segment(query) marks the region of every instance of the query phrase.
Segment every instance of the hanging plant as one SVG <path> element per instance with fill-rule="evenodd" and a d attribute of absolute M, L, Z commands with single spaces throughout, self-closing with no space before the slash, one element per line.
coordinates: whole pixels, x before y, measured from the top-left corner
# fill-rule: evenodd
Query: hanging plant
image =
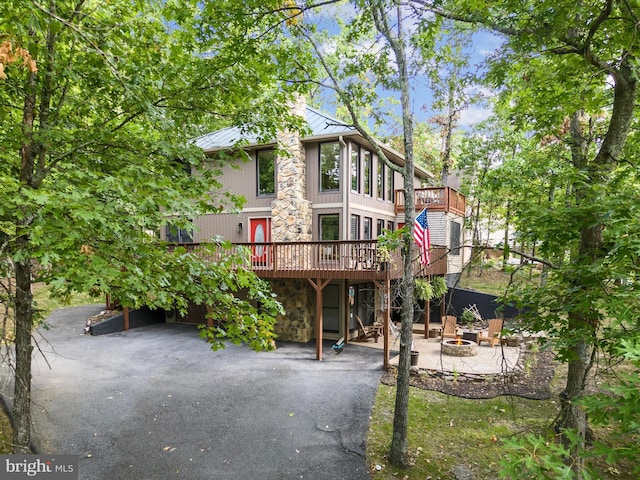
<path fill-rule="evenodd" d="M 415 281 L 414 290 L 416 298 L 423 300 L 429 300 L 432 298 L 433 290 L 432 286 L 429 281 L 420 278 L 416 278 Z"/>
<path fill-rule="evenodd" d="M 433 290 L 431 298 L 439 298 L 443 296 L 447 293 L 448 289 L 445 278 L 442 276 L 438 276 L 431 279 L 431 285 Z"/>
<path fill-rule="evenodd" d="M 416 278 L 414 286 L 416 297 L 421 300 L 430 300 L 442 297 L 448 290 L 444 277 L 434 277 L 430 281 L 420 278 Z"/>

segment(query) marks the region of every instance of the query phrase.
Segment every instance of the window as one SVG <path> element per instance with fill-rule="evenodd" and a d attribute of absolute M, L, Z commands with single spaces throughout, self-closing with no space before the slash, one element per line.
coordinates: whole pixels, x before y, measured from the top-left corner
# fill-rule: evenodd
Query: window
<path fill-rule="evenodd" d="M 184 229 L 172 224 L 168 224 L 166 227 L 166 241 L 170 243 L 193 243 L 193 233 L 192 229 Z"/>
<path fill-rule="evenodd" d="M 394 231 L 395 227 L 395 226 L 393 221 L 388 221 L 387 224 L 387 230 L 392 231 Z"/>
<path fill-rule="evenodd" d="M 360 216 L 358 215 L 351 215 L 351 229 L 350 236 L 351 240 L 359 240 L 360 238 Z"/>
<path fill-rule="evenodd" d="M 270 196 L 275 195 L 275 154 L 274 150 L 264 150 L 256 152 L 257 166 L 257 196 Z"/>
<path fill-rule="evenodd" d="M 361 189 L 360 151 L 360 147 L 356 144 L 351 144 L 351 190 L 354 192 L 360 193 Z"/>
<path fill-rule="evenodd" d="M 385 166 L 382 160 L 378 158 L 377 167 L 377 197 L 382 200 L 386 199 L 385 198 L 385 184 L 384 180 Z"/>
<path fill-rule="evenodd" d="M 394 196 L 394 172 L 392 169 L 388 168 L 387 167 L 386 186 L 387 192 L 386 199 L 391 202 L 395 201 Z"/>
<path fill-rule="evenodd" d="M 451 255 L 460 255 L 461 241 L 461 225 L 456 222 L 450 222 L 450 239 Z"/>
<path fill-rule="evenodd" d="M 320 240 L 339 240 L 339 214 L 329 214 L 325 215 L 319 215 L 320 233 Z"/>
<path fill-rule="evenodd" d="M 364 217 L 364 240 L 368 240 L 372 239 L 372 218 L 368 217 Z"/>
<path fill-rule="evenodd" d="M 372 155 L 370 151 L 365 150 L 364 153 L 364 194 L 371 196 L 372 194 Z"/>
<path fill-rule="evenodd" d="M 377 222 L 376 233 L 376 237 L 382 235 L 384 228 L 385 223 L 384 220 L 378 219 Z"/>
<path fill-rule="evenodd" d="M 340 189 L 340 145 L 337 141 L 333 143 L 326 143 L 320 144 L 320 191 L 336 191 Z"/>

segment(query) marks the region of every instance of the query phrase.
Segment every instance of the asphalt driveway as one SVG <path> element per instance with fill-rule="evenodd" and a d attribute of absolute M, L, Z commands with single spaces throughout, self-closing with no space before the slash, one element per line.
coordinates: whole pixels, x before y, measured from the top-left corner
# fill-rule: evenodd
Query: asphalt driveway
<path fill-rule="evenodd" d="M 58 310 L 47 321 L 52 328 L 36 338 L 45 356 L 34 353 L 33 380 L 34 445 L 41 452 L 79 455 L 79 479 L 88 480 L 132 479 L 136 480 L 189 479 L 368 479 L 365 452 L 369 417 L 382 370 L 382 354 L 377 350 L 350 344 L 340 356 L 327 349 L 322 363 L 315 360 L 315 346 L 283 342 L 275 352 L 256 353 L 243 346 L 231 345 L 215 353 L 191 325 L 159 324 L 119 333 L 94 337 L 82 334 L 86 319 L 104 308 L 96 305 Z M 2 396 L 11 404 L 11 385 L 4 380 Z M 2 366 L 3 379 L 8 379 L 6 365 Z"/>

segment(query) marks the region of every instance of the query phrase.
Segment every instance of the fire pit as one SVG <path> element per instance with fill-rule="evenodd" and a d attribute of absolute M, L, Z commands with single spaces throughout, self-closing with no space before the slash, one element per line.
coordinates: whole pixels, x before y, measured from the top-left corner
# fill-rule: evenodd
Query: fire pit
<path fill-rule="evenodd" d="M 445 339 L 442 343 L 442 353 L 445 355 L 461 357 L 476 356 L 477 354 L 477 343 L 469 340 L 459 339 Z"/>

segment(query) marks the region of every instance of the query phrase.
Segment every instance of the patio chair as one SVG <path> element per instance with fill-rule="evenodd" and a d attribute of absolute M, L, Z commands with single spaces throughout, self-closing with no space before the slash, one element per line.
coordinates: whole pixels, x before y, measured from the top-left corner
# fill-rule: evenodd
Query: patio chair
<path fill-rule="evenodd" d="M 383 325 L 371 325 L 365 326 L 359 316 L 355 314 L 355 317 L 358 323 L 358 335 L 355 340 L 359 342 L 366 341 L 370 338 L 374 338 L 376 344 L 380 335 L 381 337 Z"/>
<path fill-rule="evenodd" d="M 478 337 L 478 346 L 484 341 L 490 343 L 491 347 L 499 344 L 501 340 L 501 332 L 503 325 L 503 319 L 490 319 L 488 322 L 488 329 L 481 331 Z"/>
<path fill-rule="evenodd" d="M 456 338 L 457 334 L 457 317 L 452 315 L 447 315 L 442 317 L 442 325 L 441 334 L 442 338 Z"/>

